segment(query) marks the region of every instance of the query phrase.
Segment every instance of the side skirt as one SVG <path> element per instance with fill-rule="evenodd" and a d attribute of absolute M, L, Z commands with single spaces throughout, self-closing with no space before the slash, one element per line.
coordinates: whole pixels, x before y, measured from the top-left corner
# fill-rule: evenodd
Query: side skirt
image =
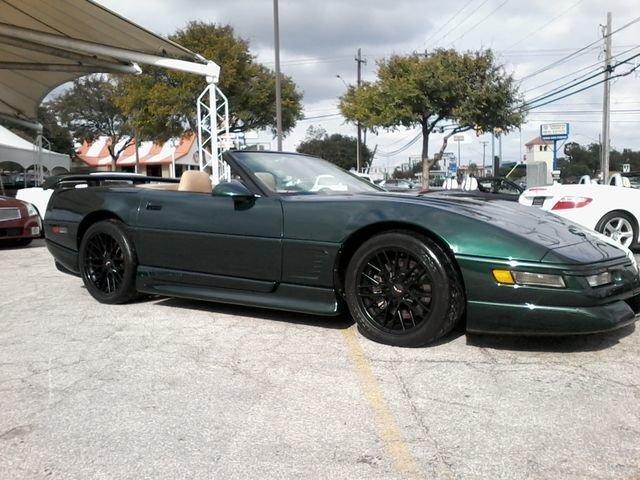
<path fill-rule="evenodd" d="M 334 316 L 340 313 L 335 291 L 331 289 L 240 278 L 159 268 L 139 265 L 137 270 L 136 289 L 140 292 L 151 294 L 249 306 L 298 312 L 308 314 Z"/>

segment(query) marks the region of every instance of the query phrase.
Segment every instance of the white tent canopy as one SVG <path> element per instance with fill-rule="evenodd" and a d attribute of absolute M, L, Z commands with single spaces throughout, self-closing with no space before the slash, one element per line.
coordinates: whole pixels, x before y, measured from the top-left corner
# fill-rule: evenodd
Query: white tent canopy
<path fill-rule="evenodd" d="M 18 120 L 35 123 L 37 115 L 37 109 L 42 100 L 51 90 L 64 83 L 86 74 L 102 72 L 140 72 L 140 65 L 151 65 L 195 73 L 206 76 L 210 83 L 218 82 L 219 66 L 177 44 L 155 34 L 89 0 L 2 0 L 0 4 L 0 118 Z"/>
<path fill-rule="evenodd" d="M 37 163 L 37 147 L 33 144 L 0 125 L 0 170 L 6 169 L 12 171 L 12 164 L 18 164 L 24 170 L 30 169 L 33 165 Z M 68 172 L 70 169 L 70 156 L 58 153 L 42 148 L 39 158 L 39 163 L 43 166 L 51 173 L 58 173 L 63 169 Z"/>

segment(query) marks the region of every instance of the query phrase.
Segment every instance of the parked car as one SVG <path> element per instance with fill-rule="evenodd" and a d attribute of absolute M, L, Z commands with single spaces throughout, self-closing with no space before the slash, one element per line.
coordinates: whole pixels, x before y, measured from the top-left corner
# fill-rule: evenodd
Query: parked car
<path fill-rule="evenodd" d="M 542 210 L 500 201 L 433 194 L 424 196 L 388 193 L 326 161 L 304 155 L 275 152 L 236 151 L 223 154 L 234 180 L 212 186 L 207 172 L 186 171 L 179 181 L 131 176 L 131 185 L 98 186 L 105 176 L 70 176 L 56 183 L 45 221 L 46 243 L 60 270 L 81 276 L 87 291 L 98 301 L 110 304 L 129 302 L 141 293 L 190 298 L 330 316 L 339 314 L 346 307 L 366 337 L 392 345 L 419 346 L 446 336 L 464 316 L 467 331 L 521 334 L 571 334 L 601 332 L 633 323 L 639 310 L 640 277 L 633 255 L 609 239 Z M 344 192 L 311 191 L 320 175 L 328 175 L 347 188 Z M 76 188 L 82 180 L 88 188 Z"/>
<path fill-rule="evenodd" d="M 517 202 L 524 189 L 519 185 L 514 182 L 502 177 L 484 177 L 477 179 L 477 188 L 474 192 L 479 196 L 485 198 L 494 198 Z"/>
<path fill-rule="evenodd" d="M 318 175 L 315 180 L 313 185 L 310 190 L 312 192 L 344 192 L 348 191 L 348 187 L 333 175 L 328 175 Z"/>
<path fill-rule="evenodd" d="M 410 192 L 418 190 L 418 186 L 411 182 L 407 180 L 403 179 L 389 179 L 381 182 L 379 185 L 387 191 L 394 192 Z"/>
<path fill-rule="evenodd" d="M 8 245 L 25 246 L 31 243 L 33 239 L 41 236 L 42 230 L 42 226 L 40 218 L 34 207 L 30 204 L 10 197 L 0 196 L 0 246 L 4 246 Z"/>
<path fill-rule="evenodd" d="M 627 248 L 634 247 L 640 239 L 640 230 L 638 226 L 640 218 L 640 191 L 633 188 L 618 186 L 585 183 L 569 185 L 555 184 L 551 186 L 536 187 L 526 190 L 520 197 L 519 202 L 524 205 L 536 207 L 556 214 L 583 226 L 606 235 Z"/>

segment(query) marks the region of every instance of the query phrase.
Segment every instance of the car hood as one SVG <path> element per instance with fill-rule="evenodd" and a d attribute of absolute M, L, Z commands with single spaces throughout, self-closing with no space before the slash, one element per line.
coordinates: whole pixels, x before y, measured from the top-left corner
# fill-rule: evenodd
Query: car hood
<path fill-rule="evenodd" d="M 12 207 L 19 208 L 24 208 L 25 204 L 21 201 L 13 198 L 4 196 L 0 196 L 0 208 Z"/>
<path fill-rule="evenodd" d="M 384 197 L 394 200 L 428 205 L 433 208 L 443 209 L 488 224 L 524 241 L 547 249 L 539 260 L 552 263 L 563 263 L 576 264 L 580 263 L 605 261 L 627 256 L 626 250 L 605 237 L 581 226 L 551 213 L 504 200 L 457 195 L 449 195 L 443 192 L 411 196 L 386 193 L 373 193 L 369 196 Z"/>

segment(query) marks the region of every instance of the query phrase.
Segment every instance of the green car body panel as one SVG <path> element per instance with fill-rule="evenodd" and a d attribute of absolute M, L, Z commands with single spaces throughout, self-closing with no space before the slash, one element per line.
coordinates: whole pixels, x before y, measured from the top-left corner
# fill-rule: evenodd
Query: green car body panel
<path fill-rule="evenodd" d="M 247 188 L 261 196 L 251 197 L 236 196 L 236 189 L 217 195 L 144 189 L 133 186 L 106 186 L 87 188 L 58 188 L 49 203 L 45 224 L 47 244 L 57 263 L 70 273 L 78 273 L 78 249 L 81 236 L 93 222 L 108 218 L 121 219 L 132 235 L 138 259 L 137 289 L 143 292 L 332 316 L 341 312 L 344 274 L 349 258 L 362 242 L 383 231 L 406 230 L 427 235 L 442 246 L 455 260 L 465 286 L 467 331 L 478 332 L 541 334 L 587 333 L 605 331 L 631 323 L 636 319 L 636 298 L 640 291 L 640 280 L 634 263 L 625 251 L 578 226 L 549 213 L 510 202 L 432 194 L 411 196 L 381 192 L 321 195 L 268 195 L 245 171 Z M 532 287 L 501 285 L 494 280 L 490 271 L 497 268 L 563 275 L 567 288 Z M 616 272 L 614 283 L 593 289 L 585 277 L 608 270 Z M 234 156 L 227 153 L 227 162 L 234 164 Z"/>

